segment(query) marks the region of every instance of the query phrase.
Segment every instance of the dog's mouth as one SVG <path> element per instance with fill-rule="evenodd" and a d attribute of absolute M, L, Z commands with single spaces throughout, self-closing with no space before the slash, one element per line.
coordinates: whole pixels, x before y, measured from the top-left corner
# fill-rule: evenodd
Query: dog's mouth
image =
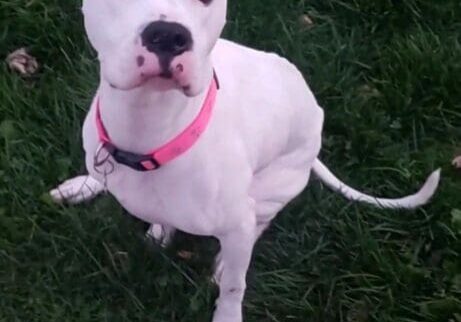
<path fill-rule="evenodd" d="M 181 91 L 187 96 L 193 96 L 191 93 L 191 85 L 181 85 L 179 81 L 176 79 L 171 71 L 168 71 L 153 75 L 140 74 L 140 80 L 134 84 L 132 84 L 125 86 L 119 85 L 108 81 L 109 86 L 113 89 L 126 92 L 134 90 L 141 88 L 145 86 L 151 87 L 154 91 L 161 91 L 175 88 Z"/>
<path fill-rule="evenodd" d="M 161 62 L 156 55 L 148 55 L 143 53 L 134 57 L 134 61 L 129 62 L 130 66 L 124 73 L 119 72 L 113 73 L 104 71 L 111 71 L 115 68 L 111 66 L 103 65 L 103 77 L 112 89 L 123 91 L 131 91 L 143 87 L 149 90 L 160 92 L 175 89 L 182 91 L 187 96 L 193 96 L 191 89 L 193 87 L 191 83 L 192 80 L 190 76 L 191 62 L 187 56 L 190 53 L 185 53 L 168 62 Z M 105 62 L 101 61 L 102 65 Z"/>

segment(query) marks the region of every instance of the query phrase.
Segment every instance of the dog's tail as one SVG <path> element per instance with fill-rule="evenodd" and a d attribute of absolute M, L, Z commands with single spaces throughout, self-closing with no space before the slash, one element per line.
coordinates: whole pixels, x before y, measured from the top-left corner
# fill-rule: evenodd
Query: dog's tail
<path fill-rule="evenodd" d="M 368 203 L 383 208 L 393 208 L 412 209 L 426 204 L 435 192 L 438 186 L 440 178 L 440 169 L 433 172 L 427 179 L 423 186 L 417 193 L 401 198 L 395 199 L 379 198 L 368 195 L 358 191 L 348 186 L 337 178 L 320 160 L 316 159 L 313 165 L 313 171 L 323 182 L 333 190 L 342 194 L 346 198 L 350 200 Z"/>

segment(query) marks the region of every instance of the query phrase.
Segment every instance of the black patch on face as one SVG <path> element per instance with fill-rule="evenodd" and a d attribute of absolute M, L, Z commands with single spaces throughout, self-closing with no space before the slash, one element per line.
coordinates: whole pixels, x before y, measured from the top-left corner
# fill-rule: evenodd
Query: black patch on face
<path fill-rule="evenodd" d="M 145 57 L 141 55 L 139 56 L 137 56 L 136 62 L 137 60 L 137 65 L 138 67 L 142 67 L 144 65 L 145 61 Z"/>

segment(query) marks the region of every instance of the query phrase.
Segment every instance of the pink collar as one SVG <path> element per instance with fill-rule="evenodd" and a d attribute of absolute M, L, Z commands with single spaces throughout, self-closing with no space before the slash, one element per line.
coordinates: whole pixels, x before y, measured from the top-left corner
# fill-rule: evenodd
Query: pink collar
<path fill-rule="evenodd" d="M 125 151 L 119 150 L 111 141 L 106 129 L 103 124 L 100 111 L 100 102 L 98 97 L 96 103 L 96 123 L 99 139 L 101 144 L 116 161 L 132 168 L 138 171 L 147 171 L 154 170 L 178 157 L 190 149 L 198 140 L 207 127 L 214 107 L 219 84 L 215 74 L 214 76 L 200 112 L 189 126 L 183 130 L 180 134 L 162 146 L 149 152 L 145 155 L 140 155 Z"/>

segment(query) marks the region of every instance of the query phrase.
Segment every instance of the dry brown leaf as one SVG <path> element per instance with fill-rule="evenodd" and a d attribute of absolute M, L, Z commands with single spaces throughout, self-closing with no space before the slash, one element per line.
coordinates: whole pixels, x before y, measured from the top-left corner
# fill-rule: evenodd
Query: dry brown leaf
<path fill-rule="evenodd" d="M 183 250 L 182 251 L 178 251 L 177 253 L 178 257 L 179 257 L 186 260 L 190 260 L 193 256 L 194 254 L 192 252 Z"/>
<path fill-rule="evenodd" d="M 10 69 L 20 74 L 21 76 L 28 77 L 32 75 L 37 71 L 39 66 L 36 58 L 28 54 L 26 48 L 20 48 L 7 56 L 6 61 Z"/>
<path fill-rule="evenodd" d="M 361 96 L 372 97 L 377 97 L 381 96 L 381 94 L 378 89 L 377 89 L 366 84 L 364 85 L 363 85 L 358 88 L 359 94 L 363 95 Z"/>
<path fill-rule="evenodd" d="M 452 164 L 455 168 L 460 169 L 461 169 L 461 156 L 457 156 L 452 162 Z"/>
<path fill-rule="evenodd" d="M 304 14 L 299 17 L 299 22 L 302 27 L 311 27 L 315 24 L 314 23 L 311 17 L 307 14 Z"/>

